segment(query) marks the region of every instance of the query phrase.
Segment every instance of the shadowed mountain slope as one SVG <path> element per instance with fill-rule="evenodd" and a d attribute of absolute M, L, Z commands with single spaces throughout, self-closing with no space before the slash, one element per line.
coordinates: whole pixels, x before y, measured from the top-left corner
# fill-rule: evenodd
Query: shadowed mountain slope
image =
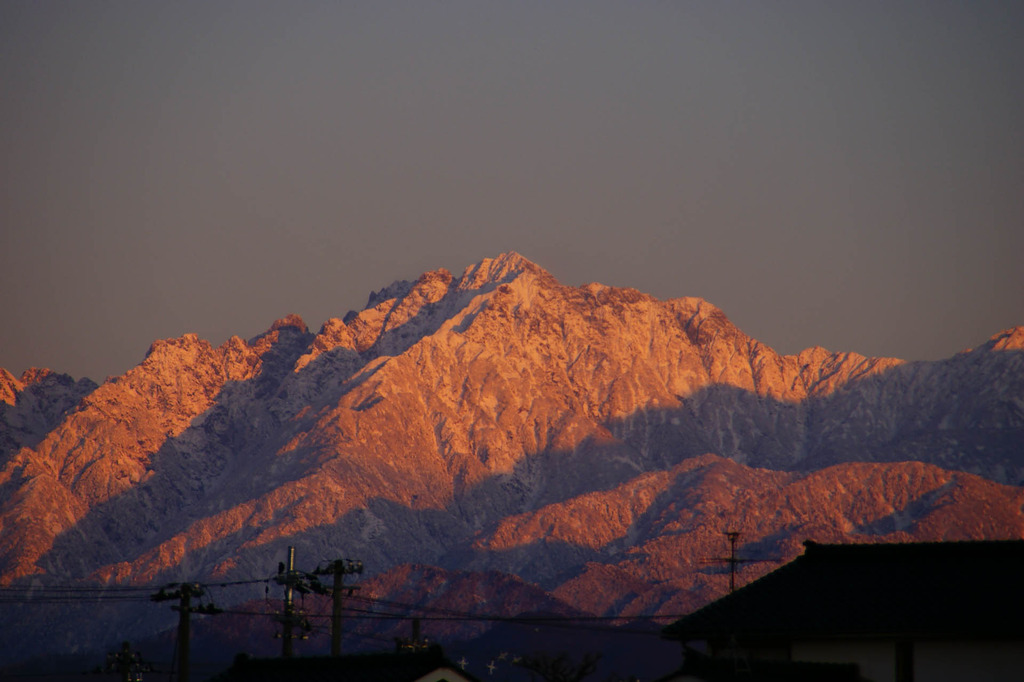
<path fill-rule="evenodd" d="M 408 564 L 511 573 L 539 585 L 572 607 L 599 613 L 678 614 L 722 592 L 724 576 L 702 560 L 721 555 L 725 529 L 742 530 L 746 549 L 781 558 L 794 555 L 803 540 L 837 541 L 1022 537 L 1021 484 L 1024 472 L 1024 328 L 1006 330 L 978 348 L 939 362 L 906 362 L 814 348 L 786 357 L 740 332 L 719 309 L 700 299 L 659 300 L 639 292 L 596 285 L 570 288 L 516 253 L 470 265 L 458 278 L 443 269 L 376 291 L 364 310 L 326 321 L 316 334 L 291 315 L 249 342 L 234 337 L 217 348 L 193 335 L 155 343 L 140 366 L 63 402 L 34 419 L 13 410 L 26 382 L 2 376 L 4 435 L 31 421 L 36 435 L 13 435 L 0 475 L 0 581 L 152 583 L 158 581 L 266 576 L 291 544 L 307 557 L 359 556 L 375 575 Z"/>

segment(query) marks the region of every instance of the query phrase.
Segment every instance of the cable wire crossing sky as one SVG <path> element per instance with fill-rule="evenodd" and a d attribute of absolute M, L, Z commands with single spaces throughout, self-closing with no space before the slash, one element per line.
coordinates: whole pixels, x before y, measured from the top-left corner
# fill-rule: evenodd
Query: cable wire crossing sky
<path fill-rule="evenodd" d="M 33 365 L 101 380 L 140 363 L 152 341 L 194 332 L 218 345 L 231 334 L 251 338 L 288 313 L 299 313 L 312 328 L 364 305 L 370 291 L 442 266 L 453 271 L 505 251 L 518 251 L 570 286 L 591 282 L 632 287 L 662 298 L 697 295 L 720 307 L 743 331 L 786 354 L 811 346 L 910 359 L 940 359 L 1024 321 L 1024 3 L 984 1 L 683 3 L 570 2 L 424 3 L 277 2 L 83 3 L 13 0 L 0 4 L 0 313 L 0 365 L 16 374 Z"/>

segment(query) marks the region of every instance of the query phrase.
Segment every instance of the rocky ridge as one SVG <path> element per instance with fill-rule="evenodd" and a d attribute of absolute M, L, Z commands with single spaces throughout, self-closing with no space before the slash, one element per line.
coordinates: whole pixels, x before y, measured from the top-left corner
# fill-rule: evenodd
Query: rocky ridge
<path fill-rule="evenodd" d="M 0 367 L 0 462 L 6 462 L 9 456 L 24 447 L 34 447 L 45 437 L 82 398 L 96 389 L 97 385 L 89 379 L 76 380 L 68 375 L 57 373 L 47 369 L 33 368 L 25 371 L 19 379 Z"/>
<path fill-rule="evenodd" d="M 713 304 L 690 298 L 661 301 L 637 291 L 600 286 L 567 287 L 516 253 L 470 265 L 458 278 L 443 269 L 372 293 L 364 310 L 326 321 L 315 334 L 292 315 L 249 342 L 234 337 L 217 348 L 193 335 L 155 343 L 140 366 L 97 387 L 61 379 L 64 397 L 37 411 L 24 396 L 41 381 L 0 374 L 0 433 L 9 444 L 0 474 L 0 580 L 139 582 L 264 576 L 291 543 L 305 556 L 359 555 L 389 591 L 387 575 L 413 563 L 483 576 L 498 570 L 538 585 L 557 603 L 599 614 L 678 614 L 722 592 L 725 576 L 702 560 L 723 554 L 723 530 L 742 531 L 745 551 L 785 560 L 809 537 L 822 541 L 888 541 L 1022 537 L 1024 450 L 1024 327 L 1004 331 L 975 349 L 938 362 L 907 362 L 814 348 L 786 357 L 740 332 Z M 771 566 L 751 564 L 745 580 Z"/>

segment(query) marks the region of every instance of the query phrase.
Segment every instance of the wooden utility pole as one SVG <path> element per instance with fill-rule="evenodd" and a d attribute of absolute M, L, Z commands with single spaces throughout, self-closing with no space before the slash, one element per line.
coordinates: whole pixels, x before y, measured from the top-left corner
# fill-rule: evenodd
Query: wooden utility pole
<path fill-rule="evenodd" d="M 193 592 L 193 586 L 189 584 L 182 584 L 180 590 L 178 641 L 178 649 L 179 657 L 178 661 L 179 677 L 179 682 L 188 682 L 189 676 L 190 620 L 191 597 Z M 202 590 L 196 589 L 197 597 L 201 594 Z"/>
<path fill-rule="evenodd" d="M 344 587 L 344 576 L 363 572 L 363 564 L 360 560 L 336 559 L 328 564 L 327 568 L 322 570 L 318 568 L 313 574 L 322 574 L 329 573 L 333 575 L 333 582 L 331 591 L 332 601 L 331 634 L 331 656 L 341 656 L 342 622 L 343 599 L 346 591 L 350 594 L 358 588 L 354 586 Z"/>
<path fill-rule="evenodd" d="M 342 623 L 342 604 L 343 596 L 342 591 L 345 573 L 344 567 L 340 561 L 335 561 L 333 565 L 332 606 L 331 629 L 331 655 L 336 657 L 341 655 Z"/>
<path fill-rule="evenodd" d="M 192 597 L 201 597 L 204 593 L 204 589 L 197 583 L 180 583 L 174 591 L 170 592 L 163 588 L 156 594 L 151 596 L 152 601 L 163 601 L 175 599 L 179 599 L 179 605 L 170 607 L 179 612 L 178 637 L 178 682 L 188 682 L 189 674 L 190 618 L 191 613 L 198 613 L 212 615 L 221 611 L 211 604 L 192 607 L 191 602 Z"/>

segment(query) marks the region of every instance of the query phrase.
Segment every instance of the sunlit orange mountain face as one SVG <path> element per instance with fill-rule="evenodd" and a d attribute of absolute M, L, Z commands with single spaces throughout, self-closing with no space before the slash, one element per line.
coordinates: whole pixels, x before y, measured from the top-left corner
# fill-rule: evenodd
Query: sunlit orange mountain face
<path fill-rule="evenodd" d="M 512 615 L 526 611 L 605 616 L 675 616 L 689 611 L 729 589 L 727 530 L 737 532 L 736 555 L 757 560 L 738 564 L 735 580 L 742 585 L 801 552 L 801 542 L 884 542 L 1024 538 L 1024 326 L 1004 331 L 971 350 L 938 362 L 908 362 L 812 348 L 786 357 L 742 333 L 714 305 L 694 297 L 663 301 L 631 289 L 564 286 L 538 266 L 512 252 L 470 266 L 458 277 L 442 269 L 374 292 L 364 310 L 328 320 L 314 333 L 296 316 L 284 317 L 255 339 L 232 338 L 217 348 L 194 335 L 154 342 L 142 364 L 100 386 L 37 369 L 18 378 L 0 370 L 0 580 L 5 596 L 68 586 L 147 587 L 184 581 L 257 583 L 214 593 L 219 607 L 262 599 L 290 545 L 304 571 L 337 557 L 361 559 L 361 597 L 468 612 Z M 173 626 L 177 616 L 164 606 L 141 601 L 31 605 L 20 597 L 10 606 L 21 626 L 0 628 L 0 658 L 101 647 Z M 434 637 L 476 636 L 492 626 L 485 622 L 451 620 L 435 625 Z"/>

